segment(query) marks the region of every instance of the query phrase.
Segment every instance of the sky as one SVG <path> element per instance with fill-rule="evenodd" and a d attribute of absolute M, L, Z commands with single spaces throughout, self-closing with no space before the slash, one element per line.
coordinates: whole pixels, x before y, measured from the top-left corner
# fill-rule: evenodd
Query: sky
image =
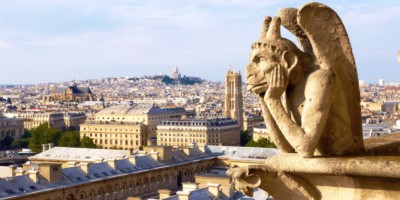
<path fill-rule="evenodd" d="M 208 80 L 223 81 L 227 70 L 231 64 L 233 69 L 244 72 L 248 59 L 251 44 L 257 40 L 264 16 L 276 16 L 281 8 L 291 7 L 299 8 L 308 1 L 295 0 L 132 0 L 14 0 L 0 0 L 0 84 L 34 84 L 38 83 L 93 79 L 108 77 L 128 77 L 145 75 L 170 74 L 176 65 L 183 75 L 201 77 Z M 397 59 L 397 54 L 400 48 L 400 1 L 352 0 L 320 1 L 331 7 L 339 14 L 348 32 L 355 56 L 359 78 L 368 83 L 375 83 L 382 77 L 388 82 L 400 82 L 400 65 Z M 294 39 L 289 33 L 283 31 L 283 36 Z"/>

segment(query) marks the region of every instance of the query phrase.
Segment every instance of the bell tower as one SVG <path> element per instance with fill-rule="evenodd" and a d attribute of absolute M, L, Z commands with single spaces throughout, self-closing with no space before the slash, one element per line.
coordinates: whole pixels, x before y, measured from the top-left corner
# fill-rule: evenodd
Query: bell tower
<path fill-rule="evenodd" d="M 240 71 L 236 72 L 232 72 L 231 66 L 227 72 L 226 79 L 225 104 L 224 116 L 229 117 L 237 121 L 241 128 L 242 130 L 243 126 L 243 105 L 242 84 L 242 80 Z"/>

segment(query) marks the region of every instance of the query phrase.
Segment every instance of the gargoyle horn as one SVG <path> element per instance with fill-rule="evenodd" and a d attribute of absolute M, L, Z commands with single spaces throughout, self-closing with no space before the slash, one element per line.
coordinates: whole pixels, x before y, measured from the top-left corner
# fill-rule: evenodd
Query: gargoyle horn
<path fill-rule="evenodd" d="M 266 37 L 267 32 L 269 28 L 270 24 L 272 20 L 272 19 L 270 16 L 266 16 L 264 20 L 264 23 L 263 23 L 260 35 L 259 40 L 264 40 Z"/>
<path fill-rule="evenodd" d="M 281 39 L 281 34 L 280 29 L 281 21 L 280 17 L 276 16 L 272 19 L 272 20 L 269 26 L 266 37 L 266 40 L 271 40 L 269 41 L 277 40 Z"/>

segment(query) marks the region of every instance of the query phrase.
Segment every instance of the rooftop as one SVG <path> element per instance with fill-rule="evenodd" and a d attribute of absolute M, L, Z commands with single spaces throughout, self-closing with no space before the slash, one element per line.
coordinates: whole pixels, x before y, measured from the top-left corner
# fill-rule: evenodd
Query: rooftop
<path fill-rule="evenodd" d="M 238 122 L 229 118 L 213 118 L 211 119 L 189 119 L 175 120 L 171 120 L 163 121 L 158 125 L 161 126 L 225 126 L 238 124 Z"/>
<path fill-rule="evenodd" d="M 187 111 L 183 108 L 161 108 L 156 106 L 143 104 L 145 105 L 124 106 L 112 106 L 108 108 L 106 108 L 98 112 L 97 114 L 124 114 L 122 115 L 128 114 L 126 115 L 133 114 L 183 114 Z"/>
<path fill-rule="evenodd" d="M 103 149 L 81 148 L 58 147 L 55 147 L 48 150 L 38 154 L 31 157 L 30 156 L 30 160 L 56 160 L 63 161 L 61 160 L 69 161 L 90 162 L 95 161 L 96 158 L 111 159 L 116 157 L 120 155 L 129 156 L 130 152 L 127 150 L 115 150 Z"/>

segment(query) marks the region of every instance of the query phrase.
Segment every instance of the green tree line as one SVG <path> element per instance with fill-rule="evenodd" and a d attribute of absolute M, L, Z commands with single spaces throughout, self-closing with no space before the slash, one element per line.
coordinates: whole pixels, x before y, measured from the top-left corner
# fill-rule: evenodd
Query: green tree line
<path fill-rule="evenodd" d="M 85 136 L 81 138 L 80 137 L 79 131 L 70 130 L 65 132 L 63 132 L 57 128 L 49 127 L 48 123 L 43 123 L 37 127 L 30 130 L 24 130 L 24 134 L 20 139 L 6 138 L 0 141 L 0 145 L 3 147 L 22 148 L 30 148 L 34 152 L 42 152 L 42 144 L 52 143 L 56 146 L 65 147 L 73 147 L 92 148 L 96 148 L 96 146 L 91 138 Z"/>
<path fill-rule="evenodd" d="M 241 146 L 252 147 L 270 148 L 277 148 L 277 147 L 274 143 L 270 141 L 266 138 L 262 138 L 257 141 L 254 141 L 252 137 L 250 136 L 248 131 L 241 131 L 240 137 L 241 141 Z"/>

